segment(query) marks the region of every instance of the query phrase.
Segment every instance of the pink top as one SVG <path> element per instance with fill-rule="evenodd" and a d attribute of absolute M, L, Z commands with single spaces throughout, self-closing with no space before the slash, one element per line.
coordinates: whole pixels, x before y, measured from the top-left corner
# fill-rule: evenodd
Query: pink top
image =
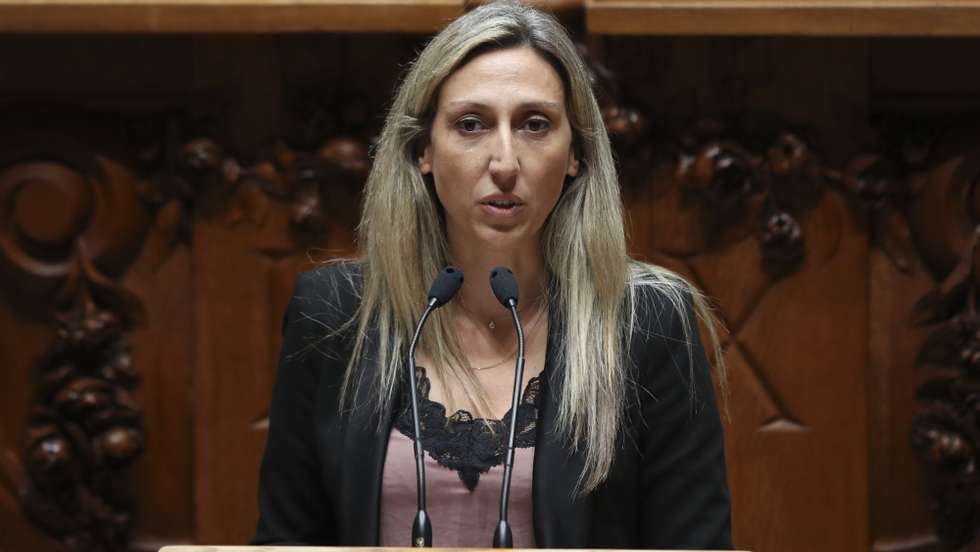
<path fill-rule="evenodd" d="M 457 471 L 441 466 L 426 453 L 425 459 L 426 491 L 426 509 L 432 522 L 434 547 L 491 547 L 496 526 L 498 522 L 503 469 L 502 465 L 492 467 L 488 473 L 480 474 L 479 482 L 471 492 L 459 478 Z M 380 546 L 411 546 L 411 529 L 417 510 L 415 459 L 412 440 L 393 427 L 390 435 L 384 467 L 380 519 Z M 508 519 L 512 529 L 515 548 L 536 548 L 533 529 L 532 500 L 532 474 L 534 447 L 516 449 L 511 485 Z"/>

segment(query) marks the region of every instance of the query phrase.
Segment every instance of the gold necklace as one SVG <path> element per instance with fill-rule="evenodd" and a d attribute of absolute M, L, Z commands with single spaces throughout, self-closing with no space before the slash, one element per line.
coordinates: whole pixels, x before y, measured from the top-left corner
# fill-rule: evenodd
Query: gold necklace
<path fill-rule="evenodd" d="M 462 297 L 460 297 L 456 302 L 457 306 L 472 320 L 479 320 L 480 317 L 467 308 Z M 494 321 L 492 319 L 487 323 L 487 327 L 491 330 L 495 330 L 496 326 Z M 538 308 L 542 301 L 544 296 L 542 295 L 535 301 L 534 305 Z M 482 325 L 482 322 L 477 322 L 477 325 Z M 517 315 L 520 315 L 519 311 Z"/>
<path fill-rule="evenodd" d="M 534 317 L 527 325 L 525 332 L 525 341 L 527 341 L 532 335 L 537 326 L 537 323 L 546 309 L 539 299 L 538 303 L 540 304 L 537 308 Z M 482 371 L 497 367 L 509 360 L 517 353 L 519 346 L 519 341 L 515 343 L 512 350 L 500 360 L 493 364 L 479 367 L 470 366 L 471 371 Z M 460 298 L 459 305 L 469 318 L 475 318 L 472 312 L 467 309 Z M 492 331 L 495 327 L 492 320 L 488 325 Z"/>

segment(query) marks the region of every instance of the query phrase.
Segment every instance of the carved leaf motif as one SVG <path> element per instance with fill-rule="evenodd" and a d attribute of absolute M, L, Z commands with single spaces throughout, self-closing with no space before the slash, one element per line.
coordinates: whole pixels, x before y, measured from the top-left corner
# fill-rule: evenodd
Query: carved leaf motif
<path fill-rule="evenodd" d="M 950 273 L 956 271 L 958 266 L 963 260 L 968 248 L 974 248 L 976 228 L 980 221 L 970 214 L 970 186 L 980 173 L 980 153 L 974 152 L 969 155 L 953 158 L 939 162 L 928 172 L 910 179 L 917 193 L 905 208 L 914 240 L 923 263 L 937 280 L 948 281 Z"/>
<path fill-rule="evenodd" d="M 174 250 L 180 243 L 188 241 L 190 236 L 190 230 L 186 223 L 187 221 L 185 208 L 179 200 L 173 199 L 160 205 L 152 228 L 149 232 L 138 257 L 134 260 L 133 265 L 149 272 L 153 272 L 168 259 Z"/>
<path fill-rule="evenodd" d="M 980 368 L 980 340 L 977 335 L 980 330 L 980 320 L 973 318 L 956 317 L 928 335 L 923 344 L 916 358 L 916 364 L 940 368 L 963 369 L 970 375 L 977 375 Z"/>
<path fill-rule="evenodd" d="M 951 289 L 948 293 L 944 294 L 937 290 L 933 290 L 919 299 L 913 309 L 912 320 L 913 325 L 927 325 L 950 319 L 957 314 L 969 294 L 969 286 L 961 285 Z"/>
<path fill-rule="evenodd" d="M 875 240 L 896 267 L 906 273 L 911 271 L 915 257 L 914 247 L 911 238 L 911 232 L 907 220 L 891 202 L 882 202 L 873 208 L 871 215 Z"/>
<path fill-rule="evenodd" d="M 921 299 L 915 307 L 914 316 L 918 323 L 943 322 L 925 340 L 917 356 L 917 364 L 960 370 L 958 377 L 929 380 L 918 389 L 918 397 L 927 406 L 913 421 L 912 445 L 932 469 L 934 524 L 941 539 L 954 546 L 961 546 L 973 540 L 976 533 L 976 515 L 979 504 L 976 450 L 980 447 L 980 318 L 976 313 L 976 297 L 977 293 L 975 261 L 980 232 L 978 228 L 963 252 L 959 261 L 938 288 Z"/>
<path fill-rule="evenodd" d="M 913 310 L 913 323 L 919 325 L 929 324 L 950 319 L 969 306 L 973 280 L 973 274 L 974 256 L 979 242 L 980 229 L 975 233 L 972 241 L 963 253 L 959 263 L 936 290 L 932 291 L 919 300 Z"/>

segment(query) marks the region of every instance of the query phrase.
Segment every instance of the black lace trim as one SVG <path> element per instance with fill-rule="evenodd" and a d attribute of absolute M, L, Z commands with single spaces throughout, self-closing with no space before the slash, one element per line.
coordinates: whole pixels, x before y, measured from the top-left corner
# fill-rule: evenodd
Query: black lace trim
<path fill-rule="evenodd" d="M 419 406 L 421 437 L 423 448 L 439 465 L 455 470 L 463 483 L 471 492 L 477 487 L 480 474 L 503 462 L 510 425 L 510 410 L 505 414 L 502 420 L 486 420 L 475 418 L 467 411 L 461 409 L 447 418 L 444 404 L 427 399 L 431 386 L 423 367 L 416 367 L 416 377 Z M 521 401 L 517 406 L 515 448 L 535 447 L 536 431 L 541 385 L 538 377 L 533 377 L 525 387 Z M 410 392 L 402 377 L 401 408 L 395 420 L 397 431 L 414 440 Z"/>

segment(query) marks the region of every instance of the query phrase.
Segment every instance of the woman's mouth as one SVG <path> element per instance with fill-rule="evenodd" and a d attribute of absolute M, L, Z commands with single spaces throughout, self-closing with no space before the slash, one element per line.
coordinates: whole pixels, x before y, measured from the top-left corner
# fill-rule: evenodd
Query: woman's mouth
<path fill-rule="evenodd" d="M 514 199 L 489 199 L 481 201 L 481 205 L 486 213 L 496 217 L 511 216 L 520 211 L 524 204 Z"/>

